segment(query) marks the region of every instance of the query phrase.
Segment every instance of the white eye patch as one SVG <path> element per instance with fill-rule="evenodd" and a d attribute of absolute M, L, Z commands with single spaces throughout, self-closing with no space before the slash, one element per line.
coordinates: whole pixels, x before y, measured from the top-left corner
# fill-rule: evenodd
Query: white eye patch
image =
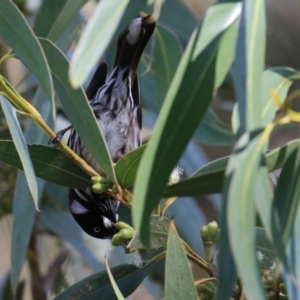
<path fill-rule="evenodd" d="M 75 200 L 71 203 L 70 209 L 73 214 L 86 214 L 88 211 L 89 210 L 82 205 L 82 204 Z"/>
<path fill-rule="evenodd" d="M 110 228 L 112 225 L 111 219 L 110 221 L 108 218 L 102 216 L 104 226 L 107 228 Z"/>

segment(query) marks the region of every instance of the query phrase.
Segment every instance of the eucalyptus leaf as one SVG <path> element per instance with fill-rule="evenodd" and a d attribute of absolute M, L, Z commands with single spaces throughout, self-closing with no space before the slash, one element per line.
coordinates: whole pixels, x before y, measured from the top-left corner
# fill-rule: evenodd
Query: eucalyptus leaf
<path fill-rule="evenodd" d="M 54 298 L 54 300 L 58 300 L 71 299 L 74 297 L 84 300 L 90 299 L 113 300 L 117 299 L 108 277 L 106 270 L 94 274 L 89 276 L 73 285 Z M 135 289 L 139 286 L 150 270 L 154 262 L 146 263 L 139 267 L 132 265 L 119 265 L 111 268 L 111 272 L 118 286 L 124 297 L 127 297 L 133 293 Z"/>
<path fill-rule="evenodd" d="M 212 96 L 213 88 L 215 59 L 218 40 L 212 43 L 197 59 L 193 59 L 193 50 L 197 41 L 197 33 L 195 33 L 192 38 L 180 63 L 167 94 L 166 98 L 151 139 L 141 161 L 134 190 L 134 194 L 135 198 L 140 200 L 134 203 L 133 210 L 133 220 L 143 242 L 146 244 L 146 237 L 148 234 L 148 226 L 150 214 L 154 207 L 157 205 L 165 183 L 169 176 L 174 165 L 177 161 L 184 150 L 197 125 L 203 116 Z M 191 74 L 196 74 L 198 81 L 190 80 Z M 185 105 L 182 107 L 182 99 L 185 98 Z M 176 138 L 180 135 L 180 139 Z"/>
<path fill-rule="evenodd" d="M 153 249 L 157 249 L 161 247 L 166 245 L 167 242 L 170 223 L 169 219 L 165 217 L 161 218 L 160 216 L 156 215 L 152 215 L 150 218 L 150 235 L 149 239 L 150 243 L 150 248 Z M 137 234 L 130 242 L 128 245 L 129 249 L 130 248 L 144 249 L 145 247 L 139 238 Z"/>
<path fill-rule="evenodd" d="M 265 5 L 264 1 L 254 0 L 247 0 L 243 2 L 243 7 L 240 22 L 237 42 L 236 55 L 234 64 L 233 73 L 235 92 L 237 99 L 240 124 L 240 134 L 263 127 L 264 125 L 259 113 L 264 110 L 264 104 L 261 100 L 262 94 L 263 73 L 265 61 L 266 34 Z"/>
<path fill-rule="evenodd" d="M 0 100 L 1 106 L 6 117 L 11 135 L 12 136 L 16 151 L 20 159 L 22 167 L 25 172 L 26 178 L 33 200 L 36 207 L 37 207 L 38 188 L 37 185 L 36 178 L 32 163 L 29 157 L 29 154 L 25 139 L 21 128 L 16 116 L 16 111 L 11 105 L 4 97 L 0 95 Z"/>
<path fill-rule="evenodd" d="M 137 170 L 142 156 L 146 148 L 146 145 L 144 145 L 140 147 L 127 154 L 118 161 L 115 167 L 116 176 L 119 183 L 123 188 L 125 188 L 133 185 L 135 181 L 136 177 Z"/>
<path fill-rule="evenodd" d="M 259 276 L 260 276 L 257 260 L 257 254 L 255 248 L 255 232 L 254 228 L 255 222 L 255 200 L 257 185 L 257 174 L 260 169 L 267 168 L 262 162 L 264 153 L 269 140 L 270 130 L 257 131 L 250 134 L 246 133 L 242 135 L 235 147 L 233 155 L 230 158 L 226 169 L 225 178 L 225 184 L 228 188 L 223 194 L 223 198 L 226 199 L 228 208 L 227 218 L 230 243 L 237 269 L 241 276 L 245 293 L 252 298 L 265 300 L 265 293 Z M 265 172 L 260 174 L 268 176 Z"/>
<path fill-rule="evenodd" d="M 198 299 L 197 292 L 195 287 L 193 278 L 186 254 L 174 224 L 174 221 L 171 221 L 170 226 L 168 237 L 167 248 L 166 262 L 165 279 L 165 300 L 184 300 L 188 298 L 189 300 Z"/>
<path fill-rule="evenodd" d="M 8 0 L 0 1 L 0 35 L 3 39 L 13 50 L 29 69 L 31 71 L 35 74 L 43 89 L 51 101 L 54 110 L 54 96 L 52 79 L 45 55 L 42 48 L 29 25 L 20 11 L 12 1 Z"/>
<path fill-rule="evenodd" d="M 27 160 L 32 162 L 36 176 L 53 183 L 68 187 L 87 187 L 91 186 L 90 176 L 85 173 L 79 166 L 74 163 L 72 159 L 68 158 L 64 153 L 57 149 L 41 145 L 27 145 L 30 159 Z M 23 170 L 23 167 L 20 158 L 13 141 L 5 140 L 0 140 L 0 161 L 4 162 L 16 168 Z"/>

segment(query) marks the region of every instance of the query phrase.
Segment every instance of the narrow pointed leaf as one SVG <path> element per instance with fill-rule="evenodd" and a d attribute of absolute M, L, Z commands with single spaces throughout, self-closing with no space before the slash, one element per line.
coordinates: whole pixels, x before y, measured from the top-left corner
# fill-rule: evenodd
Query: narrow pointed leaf
<path fill-rule="evenodd" d="M 22 130 L 16 116 L 16 111 L 6 99 L 2 96 L 0 96 L 0 103 L 8 123 L 9 129 L 15 145 L 15 149 L 16 149 L 20 159 L 23 169 L 25 173 L 27 182 L 34 202 L 37 208 L 37 202 L 38 190 L 35 173 L 33 167 L 28 151 L 26 142 L 24 138 Z"/>
<path fill-rule="evenodd" d="M 136 228 L 141 236 L 142 241 L 146 244 L 146 237 L 148 230 L 149 217 L 152 210 L 157 204 L 165 184 L 175 164 L 179 158 L 199 122 L 203 116 L 212 96 L 213 83 L 214 79 L 214 69 L 216 54 L 217 40 L 213 43 L 195 60 L 192 58 L 193 50 L 197 41 L 197 34 L 194 34 L 180 63 L 175 76 L 169 89 L 152 137 L 143 157 L 138 171 L 137 180 L 134 191 L 135 198 L 140 200 L 135 202 L 133 209 L 133 217 Z M 197 82 L 190 80 L 189 74 L 196 74 Z M 182 99 L 185 99 L 185 106 L 182 105 Z"/>
<path fill-rule="evenodd" d="M 235 52 L 237 36 L 238 31 L 239 17 L 226 31 L 223 36 L 221 41 L 218 53 L 216 72 L 215 87 L 218 89 L 223 82 L 231 67 L 235 57 Z"/>
<path fill-rule="evenodd" d="M 167 240 L 169 231 L 170 221 L 165 217 L 161 218 L 160 216 L 156 215 L 152 215 L 150 219 L 150 235 L 149 239 L 150 243 L 150 249 L 157 249 L 165 245 L 166 245 Z M 137 234 L 130 242 L 128 246 L 130 248 L 144 249 L 145 247 L 139 238 Z"/>
<path fill-rule="evenodd" d="M 164 197 L 185 196 L 198 196 L 204 194 L 221 193 L 224 179 L 224 174 L 229 158 L 228 156 L 211 162 L 201 168 L 188 179 L 182 180 L 175 184 L 168 185 L 165 189 L 163 195 Z M 274 149 L 265 155 L 267 165 L 269 172 L 273 171 L 282 167 L 284 163 L 291 153 L 300 146 L 300 140 L 296 139 L 279 148 Z M 265 219 L 265 224 L 270 226 L 270 222 Z M 260 196 L 258 201 L 261 202 L 260 205 L 264 204 Z M 266 191 L 266 186 L 260 187 Z M 256 182 L 260 186 L 262 182 Z M 270 181 L 267 179 L 265 183 Z M 259 196 L 261 193 L 258 193 Z"/>
<path fill-rule="evenodd" d="M 24 172 L 18 171 L 15 188 L 13 202 L 13 212 L 14 218 L 11 245 L 11 282 L 14 292 L 17 288 L 20 274 L 25 260 L 30 239 L 35 219 L 36 213 L 26 181 Z M 38 110 L 45 121 L 51 127 L 53 121 L 50 109 L 51 105 L 50 101 L 45 101 L 47 98 L 46 94 L 40 89 L 38 89 L 35 96 L 32 101 L 32 105 Z M 28 142 L 46 143 L 47 137 L 31 120 L 27 119 L 25 126 L 24 136 Z M 39 200 L 42 194 L 45 183 L 46 182 L 37 178 L 38 190 L 39 191 L 38 200 Z"/>
<path fill-rule="evenodd" d="M 27 145 L 31 162 L 32 162 L 36 176 L 53 183 L 68 187 L 87 187 L 91 186 L 90 176 L 88 175 L 81 169 L 69 158 L 62 152 L 57 149 L 41 145 Z M 15 145 L 12 141 L 4 140 L 0 140 L 0 161 L 22 170 L 24 169 Z"/>
<path fill-rule="evenodd" d="M 30 70 L 35 74 L 43 89 L 53 104 L 54 107 L 54 99 L 52 79 L 45 55 L 44 56 L 43 50 L 24 17 L 12 1 L 8 0 L 2 0 L 0 3 L 0 35 L 5 41 L 21 59 Z"/>
<path fill-rule="evenodd" d="M 197 300 L 198 299 L 196 290 L 192 274 L 185 251 L 182 244 L 177 232 L 173 221 L 171 221 L 170 226 L 167 245 L 166 265 L 165 276 L 165 300 L 180 300 L 188 299 L 193 300 L 193 299 Z"/>
<path fill-rule="evenodd" d="M 60 13 L 62 9 L 68 0 L 44 0 L 42 3 L 40 8 L 36 16 L 34 23 L 33 29 L 35 33 L 38 37 L 47 37 L 52 27 Z"/>
<path fill-rule="evenodd" d="M 215 37 L 212 39 L 204 33 L 215 25 L 211 22 L 209 14 L 204 20 L 203 26 L 193 34 L 182 58 L 167 94 L 151 139 L 143 157 L 138 172 L 137 180 L 134 191 L 135 198 L 140 200 L 134 203 L 133 210 L 133 218 L 135 226 L 143 242 L 147 245 L 147 241 L 149 217 L 152 210 L 158 203 L 165 184 L 170 174 L 172 169 L 182 154 L 188 142 L 205 113 L 212 97 L 214 82 L 217 51 L 222 34 L 234 21 L 239 14 L 229 10 L 221 13 L 220 22 L 222 25 Z M 216 10 L 223 5 L 215 4 Z M 226 19 L 225 26 L 222 22 Z"/>
<path fill-rule="evenodd" d="M 69 25 L 77 16 L 79 11 L 84 5 L 88 0 L 78 0 L 74 2 L 73 0 L 65 0 L 61 1 L 57 0 L 54 5 L 52 0 L 43 1 L 42 6 L 35 21 L 34 27 L 38 37 L 46 37 L 52 41 L 56 42 Z M 50 11 L 50 16 L 48 15 Z"/>
<path fill-rule="evenodd" d="M 235 90 L 238 102 L 239 118 L 241 122 L 240 127 L 240 133 L 260 128 L 264 125 L 258 112 L 263 111 L 264 105 L 263 101 L 261 101 L 262 93 L 263 72 L 265 60 L 266 29 L 265 10 L 265 1 L 259 0 L 247 0 L 243 2 L 243 6 L 238 36 L 236 52 L 236 57 L 234 65 L 234 75 Z"/>
<path fill-rule="evenodd" d="M 116 176 L 119 183 L 123 188 L 125 188 L 133 185 L 135 181 L 136 177 L 137 170 L 142 156 L 146 148 L 146 144 L 127 154 L 118 161 L 115 167 Z"/>
<path fill-rule="evenodd" d="M 160 108 L 167 92 L 167 90 L 172 81 L 174 75 L 182 54 L 182 51 L 180 43 L 176 35 L 171 31 L 163 26 L 158 25 L 154 33 L 154 42 L 153 55 L 154 59 L 151 65 L 151 71 L 155 79 L 156 88 L 153 90 L 158 93 L 155 99 L 149 99 L 156 104 L 156 109 Z M 144 76 L 141 76 L 141 80 L 142 80 Z"/>
<path fill-rule="evenodd" d="M 80 299 L 85 300 L 90 299 L 113 300 L 117 299 L 108 277 L 107 271 L 101 271 L 85 278 L 67 289 L 55 298 L 53 300 L 76 299 Z M 142 267 L 137 267 L 133 265 L 119 265 L 111 268 L 111 272 L 123 295 L 127 297 L 133 293 L 135 289 L 139 286 L 150 270 L 154 262 L 146 263 L 141 266 Z"/>
<path fill-rule="evenodd" d="M 114 182 L 116 182 L 116 180 L 109 152 L 102 133 L 98 125 L 93 112 L 83 91 L 82 88 L 74 89 L 69 82 L 67 73 L 69 66 L 69 62 L 60 50 L 51 42 L 45 39 L 40 39 L 41 45 L 42 45 L 48 60 L 53 77 L 55 89 L 64 108 L 64 110 L 69 119 L 81 138 L 84 144 L 89 150 L 93 156 L 99 163 L 109 178 Z"/>
<path fill-rule="evenodd" d="M 255 191 L 257 187 L 256 182 L 258 170 L 265 167 L 262 162 L 263 156 L 269 137 L 270 131 L 265 131 L 260 135 L 258 131 L 252 134 L 246 133 L 240 138 L 228 163 L 226 170 L 226 185 L 229 189 L 222 195 L 228 202 L 228 209 L 227 218 L 230 242 L 233 255 L 238 271 L 241 276 L 245 293 L 249 299 L 265 300 L 265 293 L 260 278 L 257 258 L 257 254 L 255 250 L 255 232 L 254 228 L 255 222 Z"/>
<path fill-rule="evenodd" d="M 278 252 L 280 258 L 283 262 L 288 271 L 291 266 L 287 259 L 285 249 L 290 238 L 296 217 L 300 195 L 299 179 L 300 175 L 300 148 L 296 148 L 289 156 L 284 165 L 279 178 L 277 187 L 275 192 L 272 210 L 272 238 L 274 242 L 274 245 Z"/>

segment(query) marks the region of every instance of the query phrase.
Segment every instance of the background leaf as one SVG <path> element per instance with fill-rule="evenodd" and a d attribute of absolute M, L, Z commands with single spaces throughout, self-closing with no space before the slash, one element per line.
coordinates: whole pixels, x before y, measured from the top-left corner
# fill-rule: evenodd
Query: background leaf
<path fill-rule="evenodd" d="M 73 297 L 80 297 L 80 299 L 89 299 L 93 298 L 96 299 L 100 297 L 104 300 L 110 300 L 117 299 L 114 292 L 109 280 L 108 275 L 106 271 L 101 271 L 85 278 L 67 289 L 55 298 L 54 300 L 58 300 L 69 299 Z M 122 293 L 124 297 L 128 297 L 140 284 L 148 273 L 153 264 L 154 263 L 144 263 L 141 267 L 137 267 L 132 265 L 119 265 L 111 268 L 112 274 Z"/>
<path fill-rule="evenodd" d="M 140 166 L 134 191 L 134 196 L 140 200 L 133 205 L 133 218 L 135 226 L 141 236 L 142 241 L 146 244 L 146 237 L 148 234 L 148 226 L 149 216 L 152 210 L 158 202 L 164 185 L 174 166 L 178 160 L 198 124 L 203 117 L 212 97 L 214 82 L 216 55 L 221 33 L 231 24 L 229 20 L 226 27 L 222 25 L 217 38 L 213 40 L 209 37 L 208 43 L 205 36 L 201 38 L 201 32 L 210 29 L 203 25 L 202 30 L 194 33 L 178 67 L 174 78 L 167 94 L 158 120 L 151 139 L 143 157 Z M 198 81 L 191 81 L 189 76 L 195 76 Z M 209 45 L 201 52 L 201 44 Z M 230 16 L 230 13 L 226 11 L 223 16 Z M 183 107 L 182 103 L 182 99 L 186 99 Z M 233 23 L 235 18 L 231 18 Z"/>
<path fill-rule="evenodd" d="M 90 176 L 88 175 L 81 169 L 69 158 L 62 152 L 54 148 L 41 145 L 27 145 L 31 162 L 32 162 L 36 176 L 53 183 L 68 187 L 86 187 L 91 186 Z M 0 161 L 4 162 L 16 168 L 23 170 L 23 168 L 15 146 L 13 141 L 8 141 L 0 140 Z M 47 160 L 44 158 L 47 157 Z"/>
<path fill-rule="evenodd" d="M 12 1 L 8 0 L 4 0 L 0 2 L 0 35 L 5 41 L 21 59 L 30 70 L 35 73 L 36 76 L 42 87 L 54 106 L 54 99 L 52 79 L 44 53 L 37 39 L 26 21 L 18 9 Z"/>
<path fill-rule="evenodd" d="M 36 207 L 37 207 L 37 203 L 38 189 L 35 174 L 32 163 L 30 159 L 25 139 L 19 123 L 16 116 L 16 111 L 11 105 L 4 97 L 0 95 L 0 100 L 1 106 L 6 117 L 10 131 L 12 137 L 19 157 L 26 176 L 26 178 L 33 200 Z"/>
<path fill-rule="evenodd" d="M 190 300 L 194 299 L 198 299 L 197 292 L 195 287 L 193 278 L 189 264 L 182 244 L 177 232 L 173 221 L 171 221 L 170 226 L 167 245 L 166 266 L 165 276 L 166 280 L 165 285 L 165 296 L 166 300 L 186 299 L 187 295 Z"/>

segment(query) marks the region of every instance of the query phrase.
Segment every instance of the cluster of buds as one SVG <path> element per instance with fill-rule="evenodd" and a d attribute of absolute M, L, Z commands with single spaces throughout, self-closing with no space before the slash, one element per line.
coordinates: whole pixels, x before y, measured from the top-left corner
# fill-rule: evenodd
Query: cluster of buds
<path fill-rule="evenodd" d="M 93 183 L 92 190 L 93 188 L 94 193 L 98 194 L 106 192 L 108 189 L 112 189 L 113 185 L 112 182 L 107 179 L 108 178 L 97 176 L 93 176 L 91 179 Z"/>
<path fill-rule="evenodd" d="M 205 259 L 207 262 L 211 262 L 211 250 L 213 246 L 218 239 L 219 238 L 220 230 L 218 227 L 218 226 L 217 222 L 213 221 L 214 222 L 211 222 L 207 225 L 201 227 L 200 232 L 200 233 L 204 247 L 204 251 Z"/>
<path fill-rule="evenodd" d="M 285 285 L 281 276 L 275 276 L 273 271 L 271 270 L 264 270 L 263 272 L 263 276 L 262 278 L 263 284 L 268 294 L 267 294 L 268 299 L 277 300 L 289 299 L 287 295 L 287 291 L 286 290 Z"/>
<path fill-rule="evenodd" d="M 127 241 L 132 239 L 135 233 L 135 230 L 129 225 L 124 222 L 118 222 L 113 225 L 120 231 L 112 237 L 112 245 L 115 246 L 119 246 L 127 242 Z"/>
<path fill-rule="evenodd" d="M 219 236 L 220 230 L 216 221 L 212 221 L 214 222 L 211 222 L 207 225 L 202 226 L 200 232 L 203 243 L 204 244 L 210 243 L 213 244 L 217 241 Z"/>

